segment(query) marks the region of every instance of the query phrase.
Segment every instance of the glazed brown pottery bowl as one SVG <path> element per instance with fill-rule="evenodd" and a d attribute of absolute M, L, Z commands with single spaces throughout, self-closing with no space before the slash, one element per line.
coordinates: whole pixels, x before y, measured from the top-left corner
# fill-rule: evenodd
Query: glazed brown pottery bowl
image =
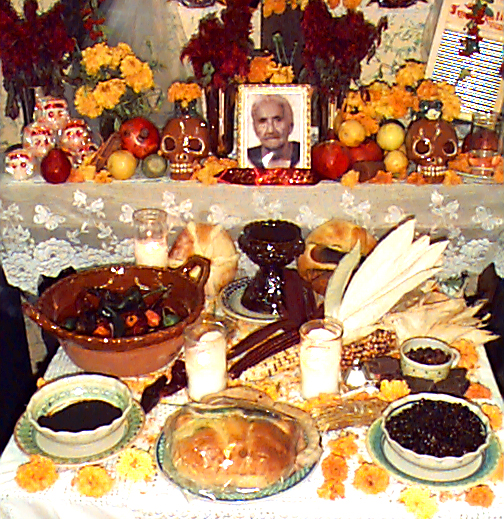
<path fill-rule="evenodd" d="M 156 371 L 172 360 L 179 352 L 183 344 L 182 332 L 186 326 L 196 320 L 204 307 L 204 286 L 208 278 L 210 267 L 210 260 L 198 256 L 191 256 L 185 264 L 175 269 L 128 265 L 119 265 L 100 267 L 82 271 L 64 278 L 54 284 L 42 293 L 35 305 L 23 303 L 23 311 L 45 331 L 57 337 L 67 354 L 76 365 L 87 371 L 118 376 L 136 376 Z M 170 327 L 142 335 L 116 338 L 110 338 L 84 335 L 62 328 L 59 324 L 67 318 L 77 314 L 77 300 L 80 293 L 89 288 L 107 288 L 114 291 L 123 291 L 135 284 L 139 284 L 150 289 L 165 287 L 171 285 L 170 300 L 185 316 L 176 324 Z"/>

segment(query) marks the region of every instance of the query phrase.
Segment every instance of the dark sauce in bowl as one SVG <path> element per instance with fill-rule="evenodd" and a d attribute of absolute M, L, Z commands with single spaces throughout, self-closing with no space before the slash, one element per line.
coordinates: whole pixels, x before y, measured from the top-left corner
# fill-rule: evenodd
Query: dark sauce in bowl
<path fill-rule="evenodd" d="M 40 426 L 48 428 L 56 432 L 74 432 L 91 431 L 101 426 L 108 425 L 121 416 L 123 412 L 121 409 L 105 401 L 99 400 L 86 400 L 73 403 L 49 415 L 42 415 L 36 420 Z"/>
<path fill-rule="evenodd" d="M 409 350 L 405 354 L 409 359 L 421 364 L 428 365 L 441 365 L 446 363 L 450 361 L 451 355 L 442 350 L 438 348 L 427 347 L 418 348 Z"/>

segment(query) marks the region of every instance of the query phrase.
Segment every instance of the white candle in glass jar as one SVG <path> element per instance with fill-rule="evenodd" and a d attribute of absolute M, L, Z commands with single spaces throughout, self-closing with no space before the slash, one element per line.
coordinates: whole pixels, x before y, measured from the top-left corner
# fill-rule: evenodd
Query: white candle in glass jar
<path fill-rule="evenodd" d="M 301 339 L 300 350 L 301 388 L 302 396 L 306 399 L 314 397 L 322 393 L 339 393 L 340 375 L 341 347 L 342 327 L 337 321 L 328 319 L 318 319 L 304 324 L 300 330 Z"/>
<path fill-rule="evenodd" d="M 134 251 L 136 264 L 154 267 L 166 267 L 168 264 L 168 246 L 166 240 L 164 239 L 150 240 L 135 240 L 134 247 Z"/>
<path fill-rule="evenodd" d="M 188 395 L 193 400 L 200 400 L 203 396 L 223 390 L 227 384 L 227 362 L 226 358 L 227 344 L 224 326 L 214 323 L 200 323 L 187 328 L 185 334 L 185 360 L 188 383 Z"/>

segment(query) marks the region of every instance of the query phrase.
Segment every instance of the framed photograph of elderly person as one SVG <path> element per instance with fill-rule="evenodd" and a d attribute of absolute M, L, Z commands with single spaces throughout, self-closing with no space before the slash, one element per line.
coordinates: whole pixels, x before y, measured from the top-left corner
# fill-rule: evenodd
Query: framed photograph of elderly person
<path fill-rule="evenodd" d="M 310 168 L 310 128 L 311 124 L 310 115 L 311 87 L 307 85 L 264 85 L 239 85 L 237 109 L 238 118 L 238 141 L 237 146 L 239 166 L 243 168 Z"/>

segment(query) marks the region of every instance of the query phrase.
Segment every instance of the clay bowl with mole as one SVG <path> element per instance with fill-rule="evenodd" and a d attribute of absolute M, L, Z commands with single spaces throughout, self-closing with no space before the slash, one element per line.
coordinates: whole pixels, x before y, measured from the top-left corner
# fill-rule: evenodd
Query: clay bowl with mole
<path fill-rule="evenodd" d="M 400 363 L 401 371 L 404 376 L 410 376 L 438 382 L 446 378 L 449 374 L 451 369 L 457 366 L 460 359 L 460 354 L 458 350 L 449 346 L 445 341 L 431 337 L 412 337 L 403 342 L 400 348 Z"/>
<path fill-rule="evenodd" d="M 158 370 L 173 360 L 183 346 L 183 329 L 198 318 L 205 304 L 204 287 L 209 275 L 210 261 L 199 256 L 192 256 L 182 265 L 176 269 L 129 265 L 106 266 L 85 270 L 65 277 L 45 290 L 34 305 L 23 303 L 23 311 L 46 332 L 57 337 L 68 356 L 78 366 L 86 371 L 123 377 L 143 375 Z M 163 314 L 162 325 L 144 329 L 143 333 L 121 336 L 103 336 L 70 329 L 65 324 L 81 312 L 83 293 L 87 298 L 89 293 L 104 289 L 113 294 L 124 294 L 133 287 L 155 294 L 163 293 Z M 167 318 L 172 314 L 177 320 L 171 324 L 165 322 L 165 308 Z"/>
<path fill-rule="evenodd" d="M 117 378 L 96 374 L 73 374 L 56 379 L 46 384 L 36 391 L 28 403 L 26 412 L 29 421 L 39 437 L 37 442 L 42 445 L 50 445 L 49 450 L 55 450 L 54 444 L 75 448 L 102 441 L 108 438 L 114 444 L 114 436 L 120 436 L 128 414 L 133 404 L 133 398 L 129 387 Z"/>
<path fill-rule="evenodd" d="M 400 399 L 390 404 L 384 412 L 382 422 L 384 438 L 384 452 L 388 459 L 401 467 L 405 472 L 426 474 L 433 479 L 442 480 L 449 477 L 465 477 L 477 471 L 482 462 L 483 455 L 493 437 L 488 419 L 479 406 L 463 398 L 439 393 L 417 393 Z"/>

